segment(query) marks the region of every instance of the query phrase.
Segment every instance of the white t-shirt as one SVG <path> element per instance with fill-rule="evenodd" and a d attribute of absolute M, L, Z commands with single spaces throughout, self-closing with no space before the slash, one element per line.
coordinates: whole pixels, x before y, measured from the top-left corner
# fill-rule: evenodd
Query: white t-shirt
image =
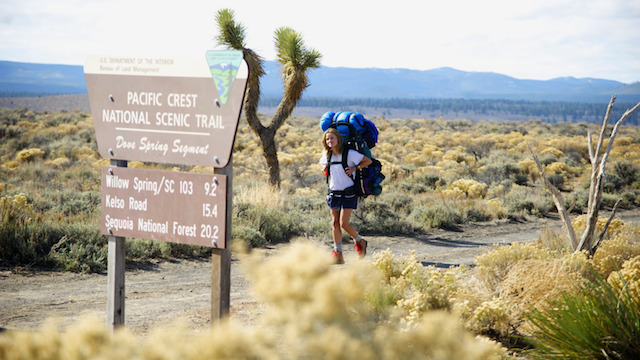
<path fill-rule="evenodd" d="M 341 191 L 354 185 L 353 177 L 355 177 L 355 173 L 351 177 L 347 176 L 345 170 L 342 166 L 342 154 L 338 155 L 332 154 L 330 162 L 337 162 L 337 164 L 332 164 L 330 169 L 329 186 L 329 190 Z M 354 150 L 349 150 L 347 157 L 347 164 L 349 167 L 353 167 L 360 163 L 364 156 L 364 155 Z M 320 158 L 321 165 L 327 165 L 327 156 L 325 155 Z"/>

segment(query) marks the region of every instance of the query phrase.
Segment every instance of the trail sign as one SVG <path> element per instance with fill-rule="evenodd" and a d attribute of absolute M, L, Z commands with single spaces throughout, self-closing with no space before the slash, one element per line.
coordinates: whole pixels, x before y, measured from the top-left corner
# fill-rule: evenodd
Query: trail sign
<path fill-rule="evenodd" d="M 86 59 L 84 69 L 99 151 L 102 156 L 109 159 L 130 160 L 164 163 L 224 167 L 229 161 L 244 97 L 248 75 L 248 68 L 241 51 L 208 51 L 202 59 L 91 56 Z"/>
<path fill-rule="evenodd" d="M 226 194 L 227 176 L 219 174 L 200 174 L 116 167 L 103 167 L 102 172 L 101 207 L 101 233 L 105 235 L 148 239 L 219 248 L 226 248 Z"/>

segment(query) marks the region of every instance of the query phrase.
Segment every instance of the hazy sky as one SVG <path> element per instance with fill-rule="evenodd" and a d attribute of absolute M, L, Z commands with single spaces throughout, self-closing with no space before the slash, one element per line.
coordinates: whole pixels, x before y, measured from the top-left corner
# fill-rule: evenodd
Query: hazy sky
<path fill-rule="evenodd" d="M 141 0 L 1 0 L 0 5 L 0 60 L 81 65 L 89 54 L 150 56 L 154 55 L 185 56 L 203 56 L 206 50 L 216 48 L 215 12 L 223 8 L 233 9 L 239 22 L 243 23 L 247 31 L 247 45 L 268 60 L 275 60 L 273 33 L 279 27 L 288 26 L 302 34 L 306 44 L 323 54 L 322 65 L 332 67 L 404 68 L 422 70 L 451 67 L 461 70 L 497 72 L 518 78 L 544 80 L 564 76 L 604 78 L 628 83 L 640 81 L 640 0 L 449 0 L 427 1 L 329 0 L 314 2 L 295 0 L 242 1 L 212 0 L 149 1 Z"/>

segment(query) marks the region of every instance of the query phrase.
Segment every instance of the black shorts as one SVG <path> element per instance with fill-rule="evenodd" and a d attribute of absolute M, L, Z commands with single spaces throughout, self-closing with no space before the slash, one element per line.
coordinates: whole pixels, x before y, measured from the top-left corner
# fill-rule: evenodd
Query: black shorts
<path fill-rule="evenodd" d="M 357 209 L 357 196 L 353 195 L 337 194 L 329 193 L 327 196 L 327 204 L 330 209 Z"/>

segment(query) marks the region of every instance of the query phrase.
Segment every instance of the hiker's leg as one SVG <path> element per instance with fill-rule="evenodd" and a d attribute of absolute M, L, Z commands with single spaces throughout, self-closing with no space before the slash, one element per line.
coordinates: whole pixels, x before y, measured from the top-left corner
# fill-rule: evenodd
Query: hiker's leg
<path fill-rule="evenodd" d="M 341 224 L 340 219 L 341 213 L 340 209 L 332 209 L 334 208 L 330 209 L 332 220 L 332 235 L 334 244 L 341 244 L 342 242 L 342 230 L 340 224 Z"/>
<path fill-rule="evenodd" d="M 351 237 L 355 239 L 358 235 L 357 231 L 355 229 L 350 223 L 350 218 L 353 211 L 353 209 L 349 208 L 343 208 L 340 213 L 340 222 L 341 226 Z"/>

